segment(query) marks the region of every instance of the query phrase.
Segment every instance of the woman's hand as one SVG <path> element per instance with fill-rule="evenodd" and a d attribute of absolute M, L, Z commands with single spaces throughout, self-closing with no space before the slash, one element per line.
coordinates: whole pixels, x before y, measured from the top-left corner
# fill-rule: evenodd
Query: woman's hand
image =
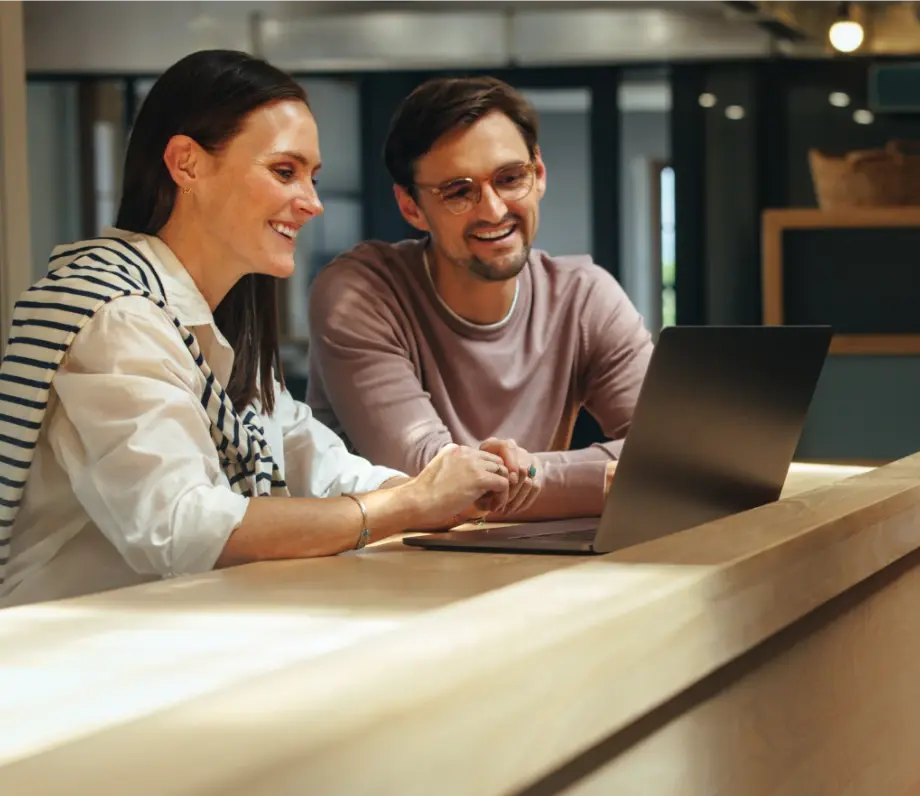
<path fill-rule="evenodd" d="M 412 526 L 419 529 L 450 527 L 471 518 L 484 515 L 507 503 L 509 488 L 509 471 L 499 456 L 485 451 L 451 444 L 444 447 L 416 478 L 401 488 L 411 490 L 419 512 L 419 516 Z"/>
<path fill-rule="evenodd" d="M 393 478 L 380 489 L 359 495 L 367 514 L 367 526 L 373 543 L 407 530 L 439 530 L 449 528 L 474 517 L 483 516 L 507 502 L 509 489 L 508 472 L 500 457 L 490 453 L 452 444 L 443 448 L 419 475 L 411 479 Z M 250 500 L 242 523 L 231 535 L 217 563 L 219 567 L 271 559 L 304 558 L 337 554 L 355 547 L 364 527 L 364 515 L 350 497 L 333 498 L 290 498 L 262 497 Z"/>

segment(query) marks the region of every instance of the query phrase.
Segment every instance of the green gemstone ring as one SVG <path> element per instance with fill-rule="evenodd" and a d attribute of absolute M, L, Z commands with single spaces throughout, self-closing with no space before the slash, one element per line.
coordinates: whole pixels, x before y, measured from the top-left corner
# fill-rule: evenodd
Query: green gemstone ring
<path fill-rule="evenodd" d="M 534 478 L 536 475 L 536 467 L 532 464 L 529 469 L 527 474 L 530 478 Z"/>

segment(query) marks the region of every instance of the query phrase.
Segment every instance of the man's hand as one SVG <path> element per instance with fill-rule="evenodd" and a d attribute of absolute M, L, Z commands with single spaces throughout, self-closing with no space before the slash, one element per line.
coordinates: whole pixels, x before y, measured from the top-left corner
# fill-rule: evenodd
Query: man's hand
<path fill-rule="evenodd" d="M 612 461 L 607 463 L 606 467 L 604 495 L 606 496 L 609 492 L 613 479 L 617 465 L 617 461 Z"/>
<path fill-rule="evenodd" d="M 498 455 L 476 449 L 451 443 L 443 448 L 420 473 L 403 487 L 411 491 L 421 516 L 413 522 L 412 530 L 446 528 L 485 515 L 507 503 L 509 482 L 507 469 Z"/>
<path fill-rule="evenodd" d="M 542 489 L 542 473 L 536 458 L 530 453 L 516 444 L 513 440 L 502 440 L 490 438 L 481 443 L 480 450 L 499 456 L 508 470 L 509 490 L 507 501 L 496 513 L 509 514 L 528 508 L 536 499 Z"/>

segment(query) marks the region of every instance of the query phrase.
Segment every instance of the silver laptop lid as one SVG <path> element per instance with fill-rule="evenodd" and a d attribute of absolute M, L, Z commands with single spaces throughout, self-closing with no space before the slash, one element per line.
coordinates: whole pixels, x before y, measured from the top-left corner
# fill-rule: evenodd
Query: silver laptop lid
<path fill-rule="evenodd" d="M 669 327 L 662 331 L 641 391 L 594 544 L 595 551 L 607 552 L 691 527 L 777 500 L 782 490 L 830 344 L 831 328 L 824 326 Z"/>

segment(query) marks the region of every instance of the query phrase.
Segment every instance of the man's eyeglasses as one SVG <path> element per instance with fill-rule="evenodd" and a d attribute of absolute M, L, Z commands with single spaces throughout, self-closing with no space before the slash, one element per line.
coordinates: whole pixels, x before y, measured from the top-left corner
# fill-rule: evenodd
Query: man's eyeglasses
<path fill-rule="evenodd" d="M 424 190 L 438 197 L 448 211 L 457 215 L 467 212 L 479 203 L 482 197 L 482 181 L 469 177 L 455 179 L 436 186 L 416 184 L 416 188 Z M 519 201 L 530 193 L 535 183 L 535 164 L 530 162 L 506 166 L 496 171 L 488 180 L 496 194 L 504 201 Z"/>

